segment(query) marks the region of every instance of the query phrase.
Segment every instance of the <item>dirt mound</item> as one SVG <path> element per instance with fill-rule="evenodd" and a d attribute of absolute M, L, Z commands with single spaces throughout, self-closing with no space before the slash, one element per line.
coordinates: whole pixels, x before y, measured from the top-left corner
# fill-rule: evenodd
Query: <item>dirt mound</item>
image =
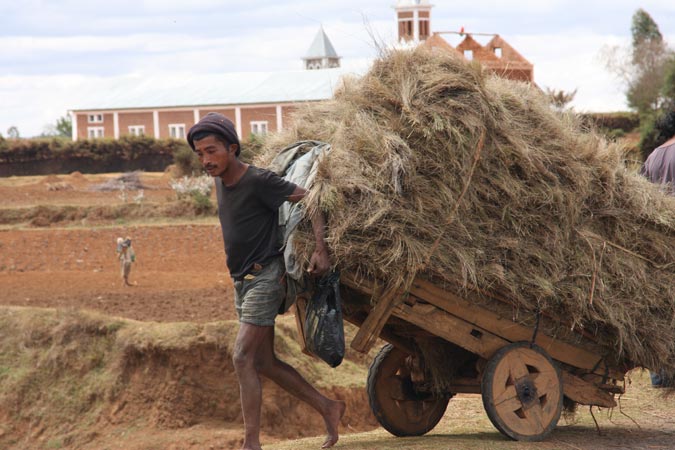
<path fill-rule="evenodd" d="M 123 174 L 100 184 L 94 185 L 90 187 L 91 190 L 103 192 L 109 191 L 130 190 L 141 190 L 149 188 L 141 182 L 141 172 L 137 171 Z"/>
<path fill-rule="evenodd" d="M 0 366 L 13 368 L 10 377 L 0 377 L 0 414 L 4 433 L 0 433 L 0 447 L 33 448 L 40 442 L 57 441 L 79 447 L 106 433 L 106 428 L 142 426 L 157 429 L 185 428 L 216 420 L 241 426 L 238 386 L 231 362 L 231 349 L 237 329 L 231 322 L 201 324 L 185 323 L 145 323 L 112 318 L 89 313 L 19 308 L 1 308 L 0 333 L 5 337 L 0 343 Z M 308 406 L 300 403 L 271 383 L 265 383 L 262 425 L 268 435 L 276 439 L 320 435 L 323 431 L 322 419 Z M 376 426 L 362 388 L 335 384 L 328 390 L 332 396 L 345 400 L 349 407 L 342 424 L 353 431 L 370 429 Z M 283 331 L 276 336 L 285 359 L 303 358 L 305 370 L 317 377 L 319 386 L 329 368 L 301 354 L 294 337 Z M 365 372 L 365 370 L 348 361 L 344 370 Z"/>
<path fill-rule="evenodd" d="M 62 178 L 56 175 L 49 175 L 40 179 L 37 183 L 37 184 L 44 185 L 48 185 L 63 182 Z"/>

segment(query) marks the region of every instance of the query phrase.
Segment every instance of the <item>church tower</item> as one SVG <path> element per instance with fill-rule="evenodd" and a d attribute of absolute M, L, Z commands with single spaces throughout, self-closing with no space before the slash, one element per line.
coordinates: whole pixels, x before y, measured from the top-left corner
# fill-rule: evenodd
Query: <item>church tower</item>
<path fill-rule="evenodd" d="M 419 42 L 424 41 L 431 35 L 430 28 L 430 18 L 432 5 L 426 0 L 398 0 L 394 7 L 396 11 L 398 24 L 398 38 L 399 42 L 410 42 L 408 41 Z"/>
<path fill-rule="evenodd" d="M 310 70 L 333 68 L 340 67 L 340 58 L 337 54 L 332 44 L 321 26 L 310 47 L 306 55 L 303 59 L 305 65 L 305 69 Z"/>

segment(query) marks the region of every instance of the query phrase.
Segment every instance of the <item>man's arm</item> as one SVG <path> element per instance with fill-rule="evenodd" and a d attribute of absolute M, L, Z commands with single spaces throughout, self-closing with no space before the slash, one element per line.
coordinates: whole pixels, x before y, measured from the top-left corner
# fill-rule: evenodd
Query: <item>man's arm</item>
<path fill-rule="evenodd" d="M 308 271 L 311 275 L 315 275 L 320 276 L 326 273 L 330 268 L 330 263 L 327 246 L 325 242 L 325 232 L 326 224 L 324 215 L 318 210 L 311 218 L 312 226 L 315 238 L 315 248 L 310 260 Z M 295 189 L 288 199 L 289 202 L 296 203 L 303 199 L 309 191 L 297 185 Z"/>

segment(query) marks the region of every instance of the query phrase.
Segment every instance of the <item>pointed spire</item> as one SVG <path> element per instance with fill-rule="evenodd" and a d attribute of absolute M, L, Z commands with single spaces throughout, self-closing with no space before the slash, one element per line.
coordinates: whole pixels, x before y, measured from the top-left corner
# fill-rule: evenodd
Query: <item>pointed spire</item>
<path fill-rule="evenodd" d="M 339 67 L 340 66 L 339 62 L 340 58 L 334 48 L 330 40 L 326 34 L 322 25 L 320 28 L 314 39 L 303 60 L 305 63 L 305 69 L 315 69 Z"/>
<path fill-rule="evenodd" d="M 330 40 L 326 34 L 322 26 L 321 26 L 315 37 L 304 59 L 312 59 L 328 57 L 329 58 L 339 58 Z"/>

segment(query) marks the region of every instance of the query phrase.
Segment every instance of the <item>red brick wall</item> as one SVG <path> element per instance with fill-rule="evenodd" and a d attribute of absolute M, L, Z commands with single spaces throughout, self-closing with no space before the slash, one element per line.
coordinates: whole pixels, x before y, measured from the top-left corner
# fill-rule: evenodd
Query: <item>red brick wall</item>
<path fill-rule="evenodd" d="M 199 108 L 199 112 L 200 118 L 204 117 L 207 113 L 214 112 L 222 114 L 232 121 L 234 124 L 236 121 L 236 114 L 234 108 L 220 108 L 222 109 L 214 108 L 210 108 L 207 107 L 203 108 Z"/>
<path fill-rule="evenodd" d="M 184 124 L 186 134 L 194 124 L 194 108 L 172 111 L 165 111 L 159 110 L 158 114 L 159 124 L 159 136 L 154 136 L 154 123 L 152 111 L 140 112 L 122 112 L 118 114 L 120 136 L 129 135 L 129 126 L 141 125 L 145 127 L 145 135 L 161 139 L 169 138 L 169 124 Z M 248 141 L 251 131 L 250 121 L 267 121 L 268 132 L 277 132 L 277 111 L 276 106 L 255 107 L 242 107 L 240 108 L 241 116 L 241 141 Z M 104 122 L 100 124 L 88 124 L 88 114 L 77 113 L 76 117 L 78 132 L 78 139 L 87 139 L 87 126 L 104 126 L 104 138 L 114 138 L 114 132 L 113 113 L 104 113 Z M 226 116 L 236 124 L 236 113 L 234 107 L 199 107 L 199 118 L 203 117 L 210 112 L 217 112 Z M 291 114 L 302 105 L 282 105 L 282 119 L 284 129 L 291 124 Z"/>
<path fill-rule="evenodd" d="M 534 78 L 533 77 L 533 70 L 515 69 L 493 69 L 493 72 L 502 77 L 513 80 L 520 81 L 532 82 Z"/>
<path fill-rule="evenodd" d="M 194 124 L 194 114 L 193 109 L 183 111 L 159 111 L 159 138 L 170 138 L 169 129 L 169 124 L 185 124 L 185 135 Z"/>
<path fill-rule="evenodd" d="M 276 114 L 276 107 L 255 107 L 247 108 L 241 107 L 241 121 L 242 119 L 241 128 L 242 136 L 239 138 L 243 141 L 248 140 L 251 130 L 250 121 L 268 121 L 268 132 L 276 131 L 277 127 Z"/>
<path fill-rule="evenodd" d="M 113 113 L 93 113 L 96 114 L 103 114 L 103 123 L 89 123 L 88 119 L 90 114 L 77 113 L 77 130 L 78 139 L 88 139 L 88 127 L 104 127 L 104 138 L 114 138 L 114 132 Z"/>
<path fill-rule="evenodd" d="M 77 139 L 87 139 L 87 115 L 82 113 L 76 113 L 77 135 Z"/>
<path fill-rule="evenodd" d="M 129 126 L 144 126 L 145 128 L 144 132 L 146 136 L 154 137 L 154 131 L 153 112 L 122 112 L 118 114 L 119 126 L 119 135 L 122 136 L 129 135 Z"/>
<path fill-rule="evenodd" d="M 103 122 L 104 130 L 104 137 L 107 138 L 114 138 L 114 114 L 112 113 L 104 113 L 103 116 L 104 124 Z"/>

